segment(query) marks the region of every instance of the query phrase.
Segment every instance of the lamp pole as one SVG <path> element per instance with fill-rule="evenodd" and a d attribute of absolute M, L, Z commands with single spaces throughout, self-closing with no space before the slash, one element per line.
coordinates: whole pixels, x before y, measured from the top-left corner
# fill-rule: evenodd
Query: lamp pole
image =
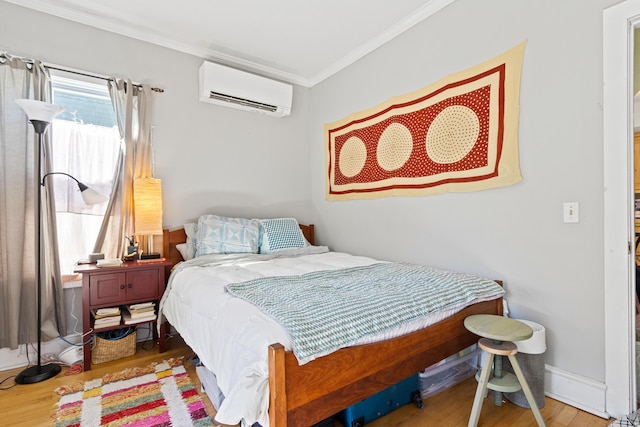
<path fill-rule="evenodd" d="M 41 360 L 41 301 L 42 297 L 41 280 L 42 271 L 41 242 L 41 223 L 42 219 L 41 208 L 42 204 L 41 199 L 42 174 L 41 165 L 42 143 L 43 135 L 50 122 L 39 120 L 30 120 L 34 127 L 35 132 L 38 134 L 38 151 L 37 155 L 36 166 L 38 173 L 37 196 L 37 258 L 36 265 L 37 277 L 36 276 L 37 289 L 37 365 L 29 367 L 18 374 L 14 382 L 20 384 L 28 384 L 37 383 L 46 380 L 55 376 L 61 371 L 60 365 L 55 363 L 42 365 Z"/>

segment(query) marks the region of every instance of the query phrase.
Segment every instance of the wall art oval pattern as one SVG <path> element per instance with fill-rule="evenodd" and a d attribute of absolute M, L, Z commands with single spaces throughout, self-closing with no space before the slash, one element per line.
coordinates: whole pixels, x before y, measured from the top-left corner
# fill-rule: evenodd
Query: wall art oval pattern
<path fill-rule="evenodd" d="M 326 186 L 328 200 L 342 200 L 402 196 L 428 195 L 456 191 L 475 191 L 511 185 L 521 180 L 518 155 L 519 87 L 525 42 L 507 52 L 473 68 L 454 74 L 424 88 L 406 95 L 395 97 L 384 103 L 325 126 Z"/>

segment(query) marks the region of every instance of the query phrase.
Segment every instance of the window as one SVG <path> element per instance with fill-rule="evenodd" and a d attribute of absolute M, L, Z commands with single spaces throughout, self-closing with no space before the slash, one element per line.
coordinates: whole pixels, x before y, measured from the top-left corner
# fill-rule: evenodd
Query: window
<path fill-rule="evenodd" d="M 81 77 L 74 74 L 51 70 L 52 78 L 53 102 L 63 107 L 64 111 L 52 121 L 52 171 L 68 173 L 83 183 L 108 197 L 111 191 L 113 176 L 121 145 L 115 114 L 105 80 Z M 62 175 L 50 175 L 46 180 L 53 180 L 61 272 L 63 276 L 72 274 L 75 263 L 81 259 L 85 259 L 91 253 L 106 210 L 107 203 L 94 206 L 86 206 L 83 202 L 76 184 L 69 178 Z"/>

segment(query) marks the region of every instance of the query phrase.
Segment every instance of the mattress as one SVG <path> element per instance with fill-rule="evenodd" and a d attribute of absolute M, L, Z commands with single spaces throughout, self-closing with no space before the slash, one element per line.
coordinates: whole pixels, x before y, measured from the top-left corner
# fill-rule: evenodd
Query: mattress
<path fill-rule="evenodd" d="M 269 276 L 285 276 L 298 275 L 324 270 L 335 270 L 370 265 L 381 262 L 371 258 L 329 251 L 325 248 L 312 246 L 285 253 L 269 255 L 239 254 L 204 256 L 179 264 L 170 277 L 167 288 L 160 306 L 160 311 L 199 357 L 203 364 L 215 373 L 218 385 L 225 398 L 218 409 L 215 419 L 218 423 L 252 425 L 256 422 L 265 427 L 269 426 L 268 411 L 269 402 L 268 377 L 268 346 L 274 343 L 280 343 L 289 351 L 292 344 L 289 335 L 279 322 L 243 299 L 230 296 L 225 290 L 225 286 Z M 348 345 L 358 345 L 387 339 L 409 333 L 437 322 L 456 313 L 468 305 L 485 300 L 499 298 L 503 294 L 501 289 L 495 293 L 462 305 L 450 307 L 414 322 L 354 341 Z"/>

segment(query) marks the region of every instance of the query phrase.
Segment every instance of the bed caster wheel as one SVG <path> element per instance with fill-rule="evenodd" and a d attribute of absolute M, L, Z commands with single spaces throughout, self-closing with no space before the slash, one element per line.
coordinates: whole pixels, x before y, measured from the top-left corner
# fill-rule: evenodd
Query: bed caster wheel
<path fill-rule="evenodd" d="M 420 392 L 413 392 L 411 396 L 411 402 L 413 402 L 419 409 L 423 409 L 424 407 L 424 403 L 421 397 Z"/>

